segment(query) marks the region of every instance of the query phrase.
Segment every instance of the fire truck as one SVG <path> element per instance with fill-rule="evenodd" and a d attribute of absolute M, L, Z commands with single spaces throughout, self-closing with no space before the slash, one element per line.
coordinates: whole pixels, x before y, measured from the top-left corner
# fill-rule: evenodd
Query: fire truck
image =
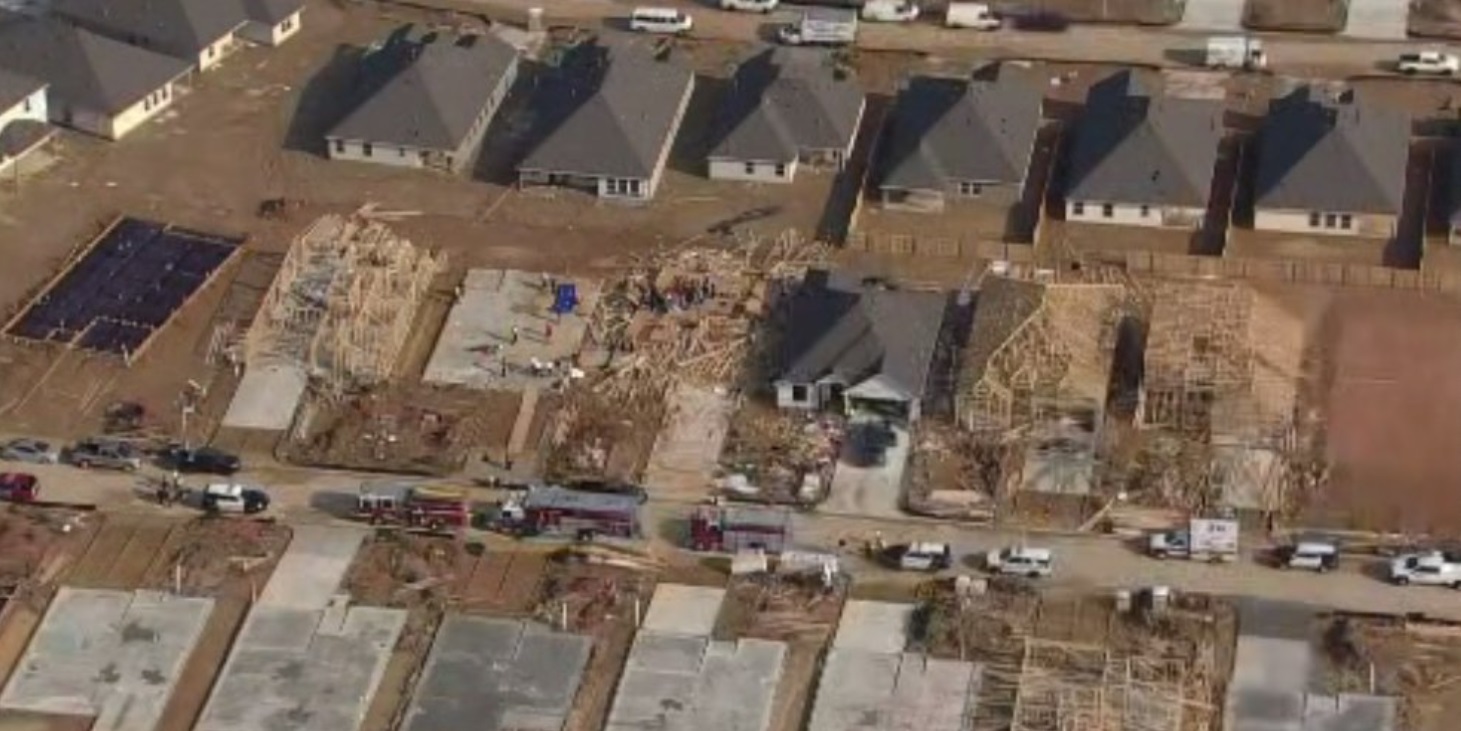
<path fill-rule="evenodd" d="M 557 486 L 536 486 L 512 496 L 501 506 L 497 519 L 497 528 L 521 536 L 561 536 L 583 541 L 601 537 L 636 539 L 641 537 L 640 499 L 633 495 L 592 492 L 569 489 Z"/>
<path fill-rule="evenodd" d="M 356 517 L 368 521 L 373 525 L 396 526 L 429 531 L 453 531 L 468 527 L 471 517 L 470 502 L 465 491 L 457 488 L 419 485 L 369 484 L 361 486 L 357 501 Z"/>
<path fill-rule="evenodd" d="M 769 553 L 780 553 L 791 544 L 791 515 L 788 511 L 774 508 L 739 506 L 706 505 L 698 507 L 690 517 L 690 540 L 692 550 L 734 553 L 749 550 L 759 550 Z"/>

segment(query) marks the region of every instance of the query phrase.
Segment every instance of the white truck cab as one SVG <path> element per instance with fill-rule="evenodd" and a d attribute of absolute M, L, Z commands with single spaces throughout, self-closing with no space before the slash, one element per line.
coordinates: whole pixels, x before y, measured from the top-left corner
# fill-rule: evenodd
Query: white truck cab
<path fill-rule="evenodd" d="M 1050 549 L 1021 546 L 1011 546 L 987 552 L 985 559 L 986 566 L 992 573 L 1033 578 L 1049 576 L 1053 570 L 1053 553 Z"/>
<path fill-rule="evenodd" d="M 1457 55 L 1433 50 L 1423 50 L 1425 51 L 1401 53 L 1396 62 L 1397 70 L 1408 75 L 1423 74 L 1434 75 L 1455 75 L 1461 71 L 1461 59 Z"/>
<path fill-rule="evenodd" d="M 893 548 L 897 558 L 898 569 L 910 571 L 937 571 L 949 568 L 952 564 L 952 551 L 949 545 L 941 543 L 917 542 Z"/>

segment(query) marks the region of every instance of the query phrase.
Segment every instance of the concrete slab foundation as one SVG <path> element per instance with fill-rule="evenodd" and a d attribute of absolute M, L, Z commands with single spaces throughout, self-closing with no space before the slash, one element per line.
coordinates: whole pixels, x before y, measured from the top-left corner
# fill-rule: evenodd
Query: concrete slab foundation
<path fill-rule="evenodd" d="M 709 493 L 720 455 L 729 427 L 734 403 L 728 395 L 712 389 L 681 383 L 670 396 L 666 426 L 658 434 L 645 471 L 644 483 L 656 496 L 679 496 L 691 499 L 701 499 Z"/>
<path fill-rule="evenodd" d="M 588 637 L 556 632 L 535 623 L 451 614 L 442 621 L 401 731 L 562 731 L 593 644 Z"/>
<path fill-rule="evenodd" d="M 248 366 L 222 421 L 222 427 L 279 431 L 289 430 L 307 384 L 307 377 L 303 368 L 296 364 L 266 363 Z"/>
<path fill-rule="evenodd" d="M 0 709 L 95 717 L 93 731 L 150 731 L 155 728 L 183 666 L 200 635 L 215 604 L 211 598 L 178 597 L 155 592 L 121 592 L 64 587 L 59 590 L 20 663 L 0 695 Z"/>
<path fill-rule="evenodd" d="M 908 604 L 859 600 L 853 600 L 845 604 L 833 642 L 833 648 L 841 650 L 860 650 L 888 654 L 899 654 L 905 649 L 908 627 L 915 606 Z"/>
<path fill-rule="evenodd" d="M 367 532 L 359 528 L 328 526 L 303 525 L 295 527 L 291 541 L 259 599 L 260 605 L 318 611 L 329 606 Z"/>
<path fill-rule="evenodd" d="M 605 731 L 765 731 L 769 727 L 774 696 L 787 648 L 784 643 L 750 639 L 733 642 L 717 642 L 708 638 L 640 631 L 630 652 Z"/>
<path fill-rule="evenodd" d="M 541 386 L 554 378 L 534 375 L 531 366 L 533 362 L 569 361 L 578 351 L 587 328 L 587 318 L 596 305 L 601 284 L 592 280 L 560 280 L 577 286 L 578 302 L 576 312 L 559 315 L 553 314 L 554 292 L 549 286 L 560 282 L 545 282 L 542 274 L 511 270 L 471 269 L 467 274 L 458 300 L 449 315 L 422 378 L 425 383 L 454 384 L 480 389 L 520 390 L 530 386 Z"/>
<path fill-rule="evenodd" d="M 708 637 L 712 634 L 725 593 L 724 589 L 671 584 L 658 584 L 640 630 L 683 635 Z"/>
<path fill-rule="evenodd" d="M 201 717 L 194 731 L 351 731 L 359 728 L 405 622 L 406 611 L 368 607 L 350 607 L 338 624 L 330 612 L 256 605 L 249 615 Z"/>
<path fill-rule="evenodd" d="M 965 731 L 973 714 L 983 670 L 973 663 L 936 659 L 914 653 L 892 654 L 860 650 L 833 649 L 829 654 L 821 675 L 809 731 Z"/>

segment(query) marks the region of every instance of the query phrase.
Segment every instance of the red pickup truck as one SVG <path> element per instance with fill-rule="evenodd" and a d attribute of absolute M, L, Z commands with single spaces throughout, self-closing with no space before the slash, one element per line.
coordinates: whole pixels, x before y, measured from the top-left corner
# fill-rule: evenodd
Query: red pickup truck
<path fill-rule="evenodd" d="M 36 476 L 26 473 L 0 473 L 0 500 L 16 503 L 29 503 L 35 501 L 39 492 L 39 482 Z"/>

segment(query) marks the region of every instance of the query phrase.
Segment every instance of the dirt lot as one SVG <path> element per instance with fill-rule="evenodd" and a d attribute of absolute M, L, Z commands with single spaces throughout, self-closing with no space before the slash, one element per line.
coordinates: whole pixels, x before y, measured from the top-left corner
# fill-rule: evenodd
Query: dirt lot
<path fill-rule="evenodd" d="M 996 7 L 1036 7 L 1058 11 L 1075 21 L 1082 22 L 1131 23 L 1147 25 L 1170 25 L 1181 21 L 1183 3 L 1172 0 L 1076 0 L 1041 0 L 1037 2 L 991 3 Z"/>
<path fill-rule="evenodd" d="M 303 439 L 282 439 L 278 451 L 282 458 L 304 465 L 430 475 L 442 475 L 460 470 L 470 454 L 492 449 L 505 449 L 521 397 L 517 393 L 479 391 L 458 387 L 438 387 L 412 384 L 382 388 L 346 396 L 337 400 L 313 396 L 301 407 L 313 415 L 308 419 L 309 429 Z"/>
<path fill-rule="evenodd" d="M 1461 397 L 1453 375 L 1461 364 L 1461 346 L 1452 335 L 1461 324 L 1461 311 L 1451 299 L 1385 291 L 1352 291 L 1336 296 L 1326 316 L 1320 349 L 1334 359 L 1321 385 L 1328 454 L 1332 462 L 1329 484 L 1321 498 L 1310 501 L 1308 518 L 1325 524 L 1358 528 L 1400 530 L 1453 535 L 1461 528 L 1461 495 L 1451 488 L 1460 467 L 1451 435 L 1461 428 L 1461 418 L 1451 406 Z"/>
<path fill-rule="evenodd" d="M 1410 7 L 1408 31 L 1412 36 L 1438 38 L 1461 38 L 1461 3 L 1456 0 L 1412 0 Z"/>
<path fill-rule="evenodd" d="M 1315 659 L 1322 659 L 1320 684 L 1328 692 L 1376 693 L 1401 697 L 1398 727 L 1415 731 L 1446 731 L 1454 727 L 1461 708 L 1461 626 L 1407 621 L 1395 618 L 1361 617 L 1340 615 L 1326 618 L 1317 628 L 1316 646 L 1322 650 Z"/>
<path fill-rule="evenodd" d="M 1343 30 L 1347 19 L 1348 0 L 1247 0 L 1243 21 L 1245 26 L 1251 30 L 1270 31 L 1301 31 L 1335 33 Z"/>

